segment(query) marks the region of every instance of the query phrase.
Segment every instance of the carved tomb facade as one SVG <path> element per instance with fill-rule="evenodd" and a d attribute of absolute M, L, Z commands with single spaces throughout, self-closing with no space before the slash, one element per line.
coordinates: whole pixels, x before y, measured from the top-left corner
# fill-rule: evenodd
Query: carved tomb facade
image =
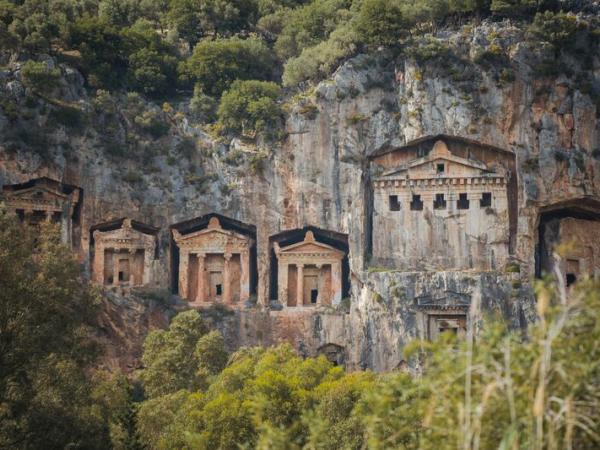
<path fill-rule="evenodd" d="M 182 234 L 173 228 L 173 235 L 175 242 L 179 249 L 178 287 L 179 295 L 195 305 L 201 305 L 211 302 L 221 302 L 225 304 L 236 304 L 248 300 L 250 296 L 250 249 L 254 242 L 250 237 L 234 231 L 223 229 L 218 217 L 211 217 L 205 229 L 187 234 Z"/>
<path fill-rule="evenodd" d="M 345 256 L 344 252 L 326 244 L 316 241 L 312 231 L 307 231 L 303 241 L 282 247 L 275 243 L 274 247 L 278 265 L 278 300 L 285 307 L 321 306 L 336 305 L 340 303 L 342 296 L 342 261 Z"/>

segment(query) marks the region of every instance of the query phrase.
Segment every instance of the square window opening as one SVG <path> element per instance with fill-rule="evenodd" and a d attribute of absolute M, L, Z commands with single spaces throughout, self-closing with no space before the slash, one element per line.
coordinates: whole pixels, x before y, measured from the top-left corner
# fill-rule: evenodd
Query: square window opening
<path fill-rule="evenodd" d="M 469 201 L 466 193 L 461 193 L 460 192 L 459 197 L 457 204 L 457 208 L 460 209 L 469 209 L 469 206 L 470 202 Z"/>
<path fill-rule="evenodd" d="M 390 195 L 389 198 L 389 207 L 390 211 L 400 211 L 400 208 L 401 206 L 397 195 Z"/>
<path fill-rule="evenodd" d="M 119 281 L 123 281 L 125 280 L 124 273 L 123 271 L 119 271 L 118 274 L 118 279 Z"/>
<path fill-rule="evenodd" d="M 423 203 L 420 195 L 412 195 L 412 200 L 410 204 L 410 209 L 414 211 L 419 211 L 423 210 Z"/>
<path fill-rule="evenodd" d="M 492 203 L 492 195 L 490 192 L 487 192 L 483 193 L 481 198 L 480 201 L 480 206 L 483 207 L 491 207 Z"/>
<path fill-rule="evenodd" d="M 216 295 L 218 296 L 222 295 L 222 286 L 221 284 L 217 284 L 216 287 L 215 292 L 216 290 Z"/>
<path fill-rule="evenodd" d="M 446 209 L 446 202 L 444 198 L 444 194 L 436 194 L 433 206 L 436 210 Z"/>
<path fill-rule="evenodd" d="M 436 166 L 436 171 L 439 175 L 440 174 L 445 172 L 445 164 L 443 163 L 438 163 Z"/>
<path fill-rule="evenodd" d="M 566 276 L 566 283 L 567 287 L 569 287 L 574 284 L 577 280 L 577 278 L 576 274 L 572 273 L 567 273 Z"/>

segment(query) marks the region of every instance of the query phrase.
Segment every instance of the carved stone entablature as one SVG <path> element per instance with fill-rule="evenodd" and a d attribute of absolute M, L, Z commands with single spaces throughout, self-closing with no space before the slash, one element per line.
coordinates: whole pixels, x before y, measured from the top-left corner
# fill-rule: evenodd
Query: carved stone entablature
<path fill-rule="evenodd" d="M 445 291 L 442 295 L 425 295 L 415 298 L 415 306 L 421 310 L 450 310 L 454 309 L 464 311 L 469 309 L 471 304 L 471 297 L 467 294 L 458 293 L 449 291 Z"/>
<path fill-rule="evenodd" d="M 179 250 L 179 278 L 178 283 L 179 295 L 196 305 L 201 305 L 207 302 L 222 302 L 226 304 L 242 303 L 250 297 L 250 250 L 254 243 L 253 239 L 248 236 L 222 227 L 218 217 L 214 216 L 210 218 L 206 228 L 187 234 L 183 234 L 176 229 L 172 230 L 174 240 Z"/>
<path fill-rule="evenodd" d="M 128 286 L 138 286 L 151 284 L 151 266 L 156 247 L 156 235 L 146 233 L 134 228 L 131 219 L 125 218 L 119 228 L 106 230 L 98 229 L 93 231 L 94 246 L 93 277 L 98 284 Z M 147 229 L 152 227 L 143 226 Z"/>
<path fill-rule="evenodd" d="M 372 264 L 404 270 L 475 269 L 492 270 L 503 267 L 509 256 L 510 242 L 510 217 L 508 203 L 508 192 L 511 170 L 509 164 L 503 165 L 504 152 L 497 162 L 483 151 L 476 152 L 469 149 L 459 155 L 450 151 L 447 142 L 452 142 L 451 138 L 440 138 L 432 142 L 429 152 L 398 149 L 383 157 L 388 163 L 373 180 L 373 238 Z M 475 153 L 481 160 L 474 158 Z"/>
<path fill-rule="evenodd" d="M 280 302 L 284 307 L 307 306 L 336 305 L 341 301 L 342 289 L 342 261 L 345 256 L 345 252 L 323 243 L 316 241 L 312 231 L 307 231 L 303 241 L 282 247 L 276 242 L 273 247 L 278 261 L 278 297 Z"/>
<path fill-rule="evenodd" d="M 2 198 L 8 209 L 14 211 L 24 223 L 33 225 L 45 221 L 61 224 L 61 235 L 63 242 L 71 244 L 74 218 L 74 214 L 81 197 L 80 189 L 48 178 L 37 178 L 24 183 L 4 186 L 2 190 Z"/>

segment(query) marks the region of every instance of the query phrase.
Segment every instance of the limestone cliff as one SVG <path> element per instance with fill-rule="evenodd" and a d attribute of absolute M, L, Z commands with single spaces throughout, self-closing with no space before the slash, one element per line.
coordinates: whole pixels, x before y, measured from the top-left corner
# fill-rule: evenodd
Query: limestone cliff
<path fill-rule="evenodd" d="M 271 144 L 213 138 L 196 123 L 185 101 L 160 106 L 129 96 L 94 96 L 84 87 L 83 78 L 66 64 L 58 64 L 62 74 L 61 85 L 51 98 L 43 98 L 21 84 L 20 61 L 12 61 L 0 73 L 0 90 L 4 99 L 0 113 L 0 185 L 20 183 L 43 175 L 82 188 L 81 224 L 73 246 L 89 275 L 91 227 L 126 216 L 159 229 L 157 258 L 152 264 L 153 279 L 162 301 L 149 301 L 127 291 L 109 293 L 100 327 L 110 348 L 108 360 L 129 370 L 137 366 L 144 332 L 154 326 L 164 326 L 172 312 L 187 306 L 172 293 L 172 259 L 170 225 L 214 212 L 256 227 L 257 298 L 234 312 L 218 307 L 204 311 L 208 319 L 223 331 L 231 347 L 291 341 L 302 354 L 312 355 L 333 345 L 349 368 L 370 367 L 381 371 L 397 367 L 403 361 L 402 348 L 411 338 L 427 336 L 427 317 L 422 308 L 433 302 L 439 308 L 465 308 L 476 327 L 486 312 L 497 312 L 513 326 L 522 328 L 533 317 L 531 282 L 535 274 L 540 222 L 558 206 L 600 200 L 600 110 L 593 93 L 600 87 L 600 54 L 589 61 L 568 60 L 569 73 L 543 77 L 536 69 L 550 51 L 525 40 L 524 32 L 510 23 L 485 23 L 442 33 L 422 43 L 444 42 L 449 50 L 431 56 L 393 57 L 385 52 L 358 56 L 346 62 L 327 80 L 288 101 L 287 136 L 281 143 Z M 419 139 L 440 135 L 453 136 L 513 153 L 515 189 L 508 202 L 514 213 L 514 231 L 507 265 L 463 270 L 397 270 L 372 264 L 373 232 L 373 177 L 379 175 L 371 157 L 386 149 L 400 148 Z M 272 235 L 311 226 L 348 235 L 348 298 L 336 307 L 287 311 L 272 301 Z M 485 58 L 491 55 L 502 55 L 502 65 Z"/>

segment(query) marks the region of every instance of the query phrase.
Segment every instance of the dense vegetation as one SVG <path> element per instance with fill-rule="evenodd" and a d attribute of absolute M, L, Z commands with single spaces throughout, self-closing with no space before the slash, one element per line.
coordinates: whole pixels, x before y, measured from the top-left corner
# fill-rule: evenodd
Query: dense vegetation
<path fill-rule="evenodd" d="M 360 51 L 374 51 L 383 46 L 397 52 L 410 51 L 415 37 L 441 28 L 487 17 L 502 19 L 508 17 L 529 27 L 537 39 L 549 41 L 558 51 L 590 50 L 589 37 L 597 38 L 597 24 L 560 10 L 585 10 L 586 2 L 562 0 L 226 0 L 0 0 L 0 50 L 19 53 L 25 58 L 48 53 L 77 66 L 85 75 L 88 87 L 108 91 L 135 91 L 156 99 L 193 94 L 192 102 L 203 111 L 198 117 L 209 122 L 218 119 L 220 131 L 255 135 L 266 122 L 270 128 L 282 114 L 280 102 L 272 102 L 272 88 L 250 89 L 251 99 L 243 98 L 238 84 L 235 94 L 227 96 L 227 107 L 216 108 L 235 80 L 253 80 L 277 83 L 290 88 L 326 77 L 344 60 Z M 31 66 L 41 91 L 51 89 L 52 84 L 43 84 L 42 79 L 57 75 L 53 67 Z M 247 118 L 258 115 L 252 109 L 257 103 L 270 105 L 261 109 L 258 119 Z M 232 119 L 246 124 L 232 126 Z"/>

